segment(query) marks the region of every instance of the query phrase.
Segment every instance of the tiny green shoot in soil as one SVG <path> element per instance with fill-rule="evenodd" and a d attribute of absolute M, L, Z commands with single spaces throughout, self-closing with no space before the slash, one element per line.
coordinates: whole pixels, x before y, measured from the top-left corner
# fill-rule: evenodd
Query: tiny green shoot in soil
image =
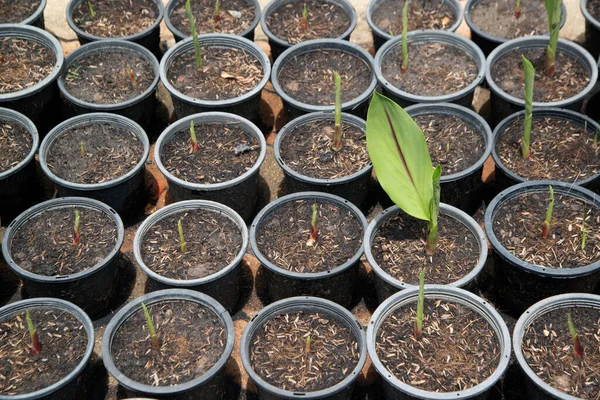
<path fill-rule="evenodd" d="M 307 7 L 306 3 L 303 4 L 302 17 L 302 30 L 306 31 L 308 28 L 308 14 Z"/>
<path fill-rule="evenodd" d="M 88 0 L 87 3 L 91 17 L 94 18 L 96 17 L 96 13 L 92 5 L 91 1 Z"/>
<path fill-rule="evenodd" d="M 80 146 L 80 153 L 82 158 L 84 158 L 86 153 L 85 152 L 85 148 L 83 142 Z"/>
<path fill-rule="evenodd" d="M 524 74 L 525 115 L 523 125 L 523 135 L 521 149 L 522 158 L 529 158 L 530 150 L 531 133 L 532 125 L 532 114 L 533 90 L 535 75 L 535 69 L 530 61 L 522 55 L 522 59 Z"/>
<path fill-rule="evenodd" d="M 306 338 L 306 342 L 305 351 L 306 353 L 310 353 L 311 349 L 311 337 L 309 334 Z"/>
<path fill-rule="evenodd" d="M 333 141 L 332 148 L 335 152 L 342 150 L 343 143 L 342 142 L 341 117 L 341 79 L 340 75 L 336 71 L 333 74 L 334 79 L 335 91 L 335 117 L 334 136 Z"/>
<path fill-rule="evenodd" d="M 80 216 L 78 210 L 75 210 L 74 230 L 73 231 L 73 243 L 77 245 L 80 243 Z"/>
<path fill-rule="evenodd" d="M 150 335 L 152 343 L 152 347 L 154 350 L 158 350 L 160 348 L 157 334 L 156 333 L 152 319 L 146 306 L 143 302 L 141 304 L 146 321 L 147 325 Z"/>
<path fill-rule="evenodd" d="M 190 128 L 189 128 L 191 140 L 192 142 L 192 149 L 195 153 L 196 152 L 199 150 L 199 147 L 197 139 L 195 132 L 194 121 L 190 121 Z"/>
<path fill-rule="evenodd" d="M 549 187 L 549 201 L 545 219 L 543 225 L 541 236 L 543 238 L 548 238 L 550 231 L 551 222 L 554 204 L 554 193 L 553 188 L 550 184 Z"/>
<path fill-rule="evenodd" d="M 307 246 L 311 247 L 315 245 L 318 237 L 317 220 L 317 215 L 318 213 L 316 204 L 313 204 L 312 207 L 311 229 L 310 237 L 306 243 Z"/>
<path fill-rule="evenodd" d="M 594 134 L 593 143 L 596 148 L 598 147 L 598 140 L 600 132 L 600 127 L 598 127 L 595 132 Z M 587 120 L 586 123 L 585 130 L 587 130 Z M 600 123 L 600 121 L 597 122 Z"/>
<path fill-rule="evenodd" d="M 218 0 L 216 0 L 215 3 L 213 15 L 214 22 L 219 22 L 220 20 L 220 1 Z"/>
<path fill-rule="evenodd" d="M 194 50 L 196 62 L 197 69 L 200 70 L 202 69 L 202 61 L 198 36 L 196 29 L 195 20 L 191 9 L 190 0 L 187 0 L 185 6 L 186 12 L 188 19 L 189 24 L 192 38 L 193 38 Z"/>
<path fill-rule="evenodd" d="M 134 86 L 136 85 L 136 81 L 135 74 L 133 70 L 134 69 L 129 69 L 129 74 L 132 86 Z"/>
<path fill-rule="evenodd" d="M 568 325 L 570 333 L 572 338 L 575 358 L 582 358 L 583 356 L 583 350 L 580 342 L 578 333 L 576 329 L 572 320 L 571 313 L 567 314 L 568 320 Z"/>
<path fill-rule="evenodd" d="M 37 332 L 30 315 L 29 310 L 26 310 L 26 321 L 31 341 L 31 350 L 32 354 L 36 355 L 40 353 L 42 349 Z"/>
<path fill-rule="evenodd" d="M 422 333 L 423 325 L 424 303 L 424 292 L 425 272 L 424 267 L 419 274 L 419 286 L 416 317 L 415 322 L 414 333 L 415 339 L 419 339 Z"/>
<path fill-rule="evenodd" d="M 555 70 L 555 65 L 556 53 L 559 35 L 562 10 L 562 0 L 544 0 L 545 7 L 547 15 L 548 27 L 550 33 L 550 37 L 546 52 L 546 73 L 548 76 L 552 76 Z"/>
<path fill-rule="evenodd" d="M 514 11 L 514 15 L 516 19 L 519 19 L 521 15 L 521 0 L 517 0 L 516 6 Z"/>
<path fill-rule="evenodd" d="M 178 221 L 178 225 L 179 241 L 180 246 L 182 253 L 187 253 L 187 244 L 185 240 L 182 226 L 182 222 L 180 218 Z"/>
<path fill-rule="evenodd" d="M 402 61 L 401 72 L 402 74 L 406 73 L 408 66 L 409 59 L 408 50 L 407 36 L 408 28 L 408 7 L 410 1 L 406 0 L 402 10 Z"/>
<path fill-rule="evenodd" d="M 78 77 L 78 72 L 81 67 L 82 66 L 77 66 L 69 75 L 69 77 L 71 80 L 75 78 L 77 75 Z"/>

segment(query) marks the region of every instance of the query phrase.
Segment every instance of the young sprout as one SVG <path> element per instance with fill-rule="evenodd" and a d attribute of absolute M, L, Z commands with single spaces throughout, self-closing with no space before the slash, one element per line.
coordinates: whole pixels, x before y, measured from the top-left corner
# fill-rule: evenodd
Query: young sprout
<path fill-rule="evenodd" d="M 129 69 L 129 74 L 132 86 L 134 86 L 136 85 L 136 81 L 135 74 L 133 70 L 134 69 Z"/>
<path fill-rule="evenodd" d="M 406 0 L 402 10 L 402 60 L 401 73 L 405 74 L 408 67 L 408 46 L 407 42 L 408 22 L 408 7 L 410 1 Z"/>
<path fill-rule="evenodd" d="M 190 121 L 190 129 L 189 129 L 192 142 L 192 149 L 195 153 L 196 152 L 199 150 L 199 147 L 197 139 L 195 132 L 194 121 Z"/>
<path fill-rule="evenodd" d="M 31 340 L 31 350 L 32 354 L 36 355 L 40 353 L 42 348 L 41 349 L 41 344 L 38 336 L 37 331 L 34 326 L 30 315 L 29 310 L 26 310 L 26 321 L 28 328 L 29 333 Z"/>
<path fill-rule="evenodd" d="M 572 337 L 573 344 L 574 350 L 574 354 L 576 358 L 582 358 L 583 356 L 583 350 L 580 343 L 579 336 L 571 318 L 571 314 L 570 313 L 566 316 L 568 316 L 568 325 L 570 333 Z"/>
<path fill-rule="evenodd" d="M 544 223 L 543 226 L 541 236 L 543 238 L 547 238 L 549 235 L 552 216 L 554 203 L 554 195 L 553 188 L 550 184 L 549 189 L 549 202 Z"/>
<path fill-rule="evenodd" d="M 179 240 L 180 246 L 182 253 L 186 253 L 187 251 L 187 244 L 185 240 L 183 231 L 181 219 L 179 221 L 178 219 L 178 224 Z"/>
<path fill-rule="evenodd" d="M 449 153 L 450 149 L 450 144 L 448 143 L 450 142 L 446 143 L 446 147 L 445 149 L 446 153 Z"/>
<path fill-rule="evenodd" d="M 81 67 L 82 66 L 78 66 L 70 73 L 69 74 L 68 78 L 72 80 L 73 79 L 77 76 L 78 76 L 78 72 Z"/>
<path fill-rule="evenodd" d="M 302 30 L 306 31 L 308 28 L 308 17 L 307 6 L 305 2 L 303 6 L 302 17 Z"/>
<path fill-rule="evenodd" d="M 341 80 L 340 75 L 336 72 L 334 72 L 335 98 L 335 120 L 334 135 L 332 148 L 335 152 L 342 150 L 343 143 L 342 142 L 341 119 Z"/>
<path fill-rule="evenodd" d="M 519 19 L 521 14 L 521 0 L 517 0 L 517 3 L 514 11 L 514 15 L 516 19 Z"/>
<path fill-rule="evenodd" d="M 80 240 L 80 218 L 78 210 L 75 210 L 75 217 L 73 235 L 73 243 L 77 245 L 79 244 Z"/>
<path fill-rule="evenodd" d="M 315 245 L 318 236 L 317 223 L 317 205 L 313 203 L 312 208 L 312 209 L 311 232 L 310 237 L 306 243 L 307 246 L 311 247 Z"/>
<path fill-rule="evenodd" d="M 555 70 L 555 64 L 556 52 L 559 35 L 562 10 L 562 0 L 544 0 L 547 16 L 548 26 L 550 34 L 550 37 L 546 53 L 546 73 L 548 76 L 552 76 Z"/>
<path fill-rule="evenodd" d="M 417 340 L 421 336 L 423 327 L 424 302 L 424 289 L 425 269 L 423 268 L 420 273 L 419 278 L 419 287 L 417 307 L 417 312 L 415 322 L 414 335 Z"/>
<path fill-rule="evenodd" d="M 152 319 L 145 304 L 142 301 L 141 305 L 145 316 L 148 329 L 150 333 L 151 341 L 152 339 L 152 347 L 154 350 L 158 350 L 160 348 L 158 338 L 153 324 Z"/>
<path fill-rule="evenodd" d="M 306 337 L 306 342 L 305 351 L 306 353 L 310 353 L 311 347 L 311 337 L 310 335 Z"/>
<path fill-rule="evenodd" d="M 195 57 L 198 71 L 202 69 L 202 62 L 198 37 L 196 29 L 195 20 L 191 10 L 190 0 L 187 0 L 185 6 L 190 28 L 191 34 L 193 38 Z"/>
<path fill-rule="evenodd" d="M 91 17 L 94 18 L 96 17 L 96 13 L 90 1 L 88 0 L 87 3 Z"/>
<path fill-rule="evenodd" d="M 525 92 L 525 112 L 523 134 L 521 150 L 522 156 L 524 158 L 528 158 L 530 151 L 530 142 L 532 122 L 533 87 L 535 75 L 535 70 L 531 62 L 522 55 L 522 60 L 524 72 Z"/>
<path fill-rule="evenodd" d="M 220 20 L 220 14 L 219 16 L 220 10 L 220 1 L 218 0 L 216 0 L 215 3 L 213 15 L 214 22 L 219 22 Z"/>
<path fill-rule="evenodd" d="M 83 142 L 80 146 L 80 151 L 82 159 L 83 158 L 85 157 L 85 148 Z"/>

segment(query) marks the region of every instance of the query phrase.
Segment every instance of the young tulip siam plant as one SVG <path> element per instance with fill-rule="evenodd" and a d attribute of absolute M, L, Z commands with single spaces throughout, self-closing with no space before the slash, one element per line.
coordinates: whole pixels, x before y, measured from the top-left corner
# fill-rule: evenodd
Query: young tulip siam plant
<path fill-rule="evenodd" d="M 145 304 L 141 303 L 143 311 L 146 321 L 147 326 L 149 331 L 152 344 L 152 349 L 155 350 L 159 350 L 160 347 L 157 334 L 149 312 Z"/>
<path fill-rule="evenodd" d="M 31 341 L 31 354 L 36 355 L 40 353 L 42 349 L 37 332 L 30 315 L 29 310 L 26 310 L 26 321 Z"/>
<path fill-rule="evenodd" d="M 548 238 L 548 237 L 550 233 L 550 229 L 553 210 L 554 204 L 554 195 L 553 188 L 550 184 L 549 189 L 549 202 L 544 223 L 543 226 L 541 235 L 543 239 Z"/>
<path fill-rule="evenodd" d="M 307 246 L 311 247 L 315 246 L 317 238 L 318 238 L 317 219 L 318 210 L 317 209 L 317 205 L 313 203 L 312 208 L 311 229 L 310 237 L 306 243 Z"/>
<path fill-rule="evenodd" d="M 178 224 L 179 242 L 182 253 L 187 253 L 187 244 L 185 240 L 182 224 L 182 220 L 178 220 Z"/>
<path fill-rule="evenodd" d="M 80 216 L 78 210 L 75 210 L 75 217 L 73 233 L 73 243 L 77 246 L 80 242 Z"/>
<path fill-rule="evenodd" d="M 575 327 L 571 317 L 571 314 L 568 314 L 568 325 L 569 329 L 572 339 L 574 351 L 574 356 L 579 359 L 583 357 L 583 350 L 581 345 L 580 342 L 578 333 Z"/>
<path fill-rule="evenodd" d="M 424 303 L 424 291 L 425 273 L 425 269 L 422 269 L 419 275 L 419 288 L 417 306 L 416 318 L 415 320 L 414 335 L 416 339 L 419 339 L 422 333 L 423 327 Z"/>
<path fill-rule="evenodd" d="M 335 98 L 335 117 L 334 136 L 333 140 L 332 149 L 337 152 L 342 150 L 343 145 L 342 141 L 341 118 L 341 79 L 340 75 L 336 72 L 334 72 Z"/>
<path fill-rule="evenodd" d="M 515 19 L 519 19 L 521 15 L 521 0 L 517 0 L 516 6 L 514 12 Z"/>
<path fill-rule="evenodd" d="M 94 18 L 96 17 L 96 13 L 91 3 L 92 2 L 88 0 L 87 3 L 90 14 L 92 18 Z"/>
<path fill-rule="evenodd" d="M 526 58 L 523 55 L 522 58 L 524 73 L 525 115 L 523 125 L 523 134 L 521 150 L 523 158 L 529 158 L 530 151 L 530 147 L 532 123 L 533 88 L 535 76 L 535 70 L 531 62 Z"/>
<path fill-rule="evenodd" d="M 393 101 L 375 91 L 369 107 L 366 126 L 367 138 L 367 149 L 378 179 L 382 187 L 394 203 L 407 214 L 415 218 L 427 221 L 428 225 L 428 233 L 426 249 L 429 254 L 434 254 L 438 236 L 438 218 L 440 198 L 440 179 L 442 171 L 440 166 L 433 167 L 424 134 L 411 117 L 398 105 Z"/>
<path fill-rule="evenodd" d="M 548 76 L 552 76 L 555 70 L 555 60 L 560 28 L 560 24 L 562 15 L 562 0 L 544 0 L 547 16 L 548 26 L 550 34 L 550 37 L 546 52 L 546 73 Z"/>
<path fill-rule="evenodd" d="M 405 74 L 408 67 L 408 46 L 407 42 L 408 22 L 408 10 L 409 2 L 410 1 L 406 0 L 402 10 L 402 60 L 401 73 Z"/>
<path fill-rule="evenodd" d="M 218 0 L 216 0 L 215 3 L 213 15 L 213 18 L 214 22 L 219 22 L 220 20 L 220 1 Z"/>
<path fill-rule="evenodd" d="M 197 139 L 195 132 L 194 122 L 192 121 L 190 121 L 190 128 L 189 128 L 191 140 L 192 142 L 192 150 L 193 152 L 197 152 L 199 149 L 199 147 Z"/>
<path fill-rule="evenodd" d="M 200 47 L 196 28 L 195 19 L 192 13 L 191 9 L 190 0 L 187 0 L 185 6 L 186 12 L 188 19 L 192 38 L 193 38 L 195 58 L 196 60 L 197 69 L 200 70 L 202 69 L 202 60 L 200 51 Z"/>
<path fill-rule="evenodd" d="M 304 3 L 302 13 L 301 27 L 303 31 L 306 31 L 308 28 L 308 14 L 307 7 L 306 3 Z"/>

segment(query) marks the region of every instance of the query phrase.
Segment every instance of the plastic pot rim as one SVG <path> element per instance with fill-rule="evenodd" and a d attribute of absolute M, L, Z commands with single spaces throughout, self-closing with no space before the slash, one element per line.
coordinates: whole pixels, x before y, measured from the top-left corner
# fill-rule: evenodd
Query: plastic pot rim
<path fill-rule="evenodd" d="M 358 179 L 366 174 L 370 174 L 373 168 L 370 160 L 367 165 L 360 170 L 349 175 L 336 178 L 315 178 L 299 173 L 287 164 L 281 157 L 281 149 L 283 138 L 287 135 L 292 134 L 297 127 L 320 120 L 334 120 L 335 112 L 316 112 L 303 115 L 289 122 L 280 129 L 277 135 L 273 146 L 274 156 L 275 160 L 284 173 L 299 181 L 310 184 L 317 185 L 337 185 L 348 184 Z M 361 130 L 366 133 L 366 122 L 362 119 L 354 115 L 347 113 L 341 113 L 341 119 L 342 123 L 347 123 Z"/>
<path fill-rule="evenodd" d="M 26 116 L 14 110 L 6 108 L 0 107 L 0 121 L 8 121 L 16 123 L 20 125 L 28 131 L 32 138 L 32 144 L 31 149 L 27 155 L 19 163 L 7 170 L 0 173 L 0 181 L 8 178 L 21 170 L 33 160 L 37 151 L 39 144 L 39 135 L 35 124 Z"/>
<path fill-rule="evenodd" d="M 574 268 L 557 268 L 541 266 L 528 263 L 518 258 L 508 251 L 500 242 L 494 233 L 493 222 L 495 219 L 495 215 L 501 205 L 506 201 L 528 193 L 539 192 L 547 193 L 550 184 L 558 195 L 567 195 L 594 204 L 598 209 L 600 206 L 600 197 L 589 190 L 574 184 L 550 180 L 542 180 L 540 181 L 528 181 L 509 187 L 501 192 L 489 203 L 484 216 L 484 230 L 494 252 L 509 263 L 518 267 L 526 272 L 545 277 L 570 279 L 589 275 L 600 269 L 600 259 L 588 265 Z"/>
<path fill-rule="evenodd" d="M 311 52 L 326 50 L 335 50 L 352 55 L 362 60 L 371 70 L 371 81 L 367 89 L 355 98 L 341 104 L 341 110 L 347 112 L 356 108 L 361 104 L 369 99 L 377 85 L 376 71 L 373 58 L 365 49 L 360 46 L 345 40 L 339 39 L 315 39 L 302 42 L 292 46 L 285 50 L 274 62 L 272 69 L 271 82 L 276 93 L 282 98 L 283 102 L 288 104 L 307 113 L 323 111 L 334 111 L 335 105 L 313 105 L 296 100 L 284 91 L 279 82 L 278 77 L 281 68 L 294 57 Z"/>
<path fill-rule="evenodd" d="M 224 368 L 233 350 L 234 344 L 234 327 L 231 317 L 221 304 L 208 295 L 188 289 L 166 289 L 149 293 L 135 299 L 128 303 L 113 316 L 107 325 L 101 343 L 101 352 L 104 365 L 107 371 L 124 387 L 135 392 L 160 396 L 171 395 L 176 395 L 195 388 L 205 383 L 211 379 Z M 186 382 L 172 386 L 155 386 L 143 384 L 133 380 L 122 373 L 115 364 L 112 355 L 112 342 L 120 326 L 136 312 L 140 309 L 142 303 L 149 304 L 181 300 L 200 304 L 208 309 L 221 320 L 227 332 L 227 339 L 225 348 L 217 363 L 202 375 Z"/>
<path fill-rule="evenodd" d="M 492 388 L 497 381 L 501 378 L 508 367 L 511 354 L 511 338 L 510 333 L 502 317 L 487 301 L 464 289 L 442 285 L 431 285 L 425 284 L 425 297 L 444 298 L 468 308 L 484 317 L 495 332 L 501 349 L 500 358 L 494 373 L 482 382 L 475 386 L 465 390 L 443 393 L 421 390 L 401 381 L 388 371 L 380 361 L 376 351 L 376 334 L 385 318 L 397 308 L 405 304 L 412 303 L 411 299 L 416 299 L 419 290 L 417 286 L 396 293 L 380 304 L 372 315 L 367 328 L 367 347 L 370 359 L 379 375 L 397 390 L 415 398 L 426 399 L 469 399 L 477 396 Z"/>
<path fill-rule="evenodd" d="M 250 178 L 258 172 L 266 156 L 266 141 L 260 129 L 252 122 L 238 115 L 229 113 L 213 111 L 194 114 L 180 119 L 168 126 L 160 135 L 155 144 L 154 153 L 155 162 L 159 170 L 165 177 L 169 181 L 188 190 L 199 191 L 214 191 L 227 189 L 233 187 Z M 245 127 L 244 131 L 249 135 L 258 139 L 260 147 L 260 153 L 254 165 L 243 174 L 233 179 L 222 182 L 211 184 L 206 184 L 194 183 L 183 180 L 170 173 L 164 166 L 161 160 L 161 150 L 175 134 L 184 129 L 188 128 L 192 120 L 199 124 L 216 122 L 220 123 L 235 122 L 239 123 Z"/>
<path fill-rule="evenodd" d="M 585 21 L 591 24 L 596 28 L 594 29 L 600 30 L 600 22 L 593 17 L 589 12 L 587 9 L 587 6 L 588 0 L 580 0 L 580 9 L 585 19 Z"/>
<path fill-rule="evenodd" d="M 242 260 L 247 250 L 249 241 L 247 227 L 244 221 L 239 214 L 229 207 L 217 202 L 204 200 L 185 200 L 168 205 L 152 214 L 145 219 L 136 231 L 133 243 L 133 250 L 136 263 L 148 277 L 164 284 L 183 288 L 206 284 L 216 281 L 226 275 L 238 266 Z M 195 210 L 197 209 L 206 209 L 224 215 L 236 224 L 242 236 L 242 245 L 236 257 L 226 266 L 217 272 L 201 278 L 187 280 L 170 278 L 164 276 L 157 273 L 147 266 L 143 260 L 141 249 L 145 236 L 154 224 L 171 215 L 188 210 Z"/>
<path fill-rule="evenodd" d="M 326 299 L 307 296 L 298 296 L 284 299 L 274 302 L 260 310 L 250 321 L 245 328 L 241 338 L 240 347 L 240 353 L 243 367 L 251 379 L 278 397 L 284 399 L 300 398 L 305 399 L 321 399 L 335 394 L 348 387 L 359 375 L 366 361 L 367 353 L 367 345 L 364 327 L 352 313 L 338 304 Z M 348 328 L 354 333 L 359 346 L 360 355 L 357 364 L 350 374 L 341 381 L 331 387 L 312 392 L 290 391 L 278 388 L 268 383 L 255 372 L 250 361 L 250 353 L 249 349 L 251 344 L 250 332 L 254 325 L 263 325 L 273 317 L 289 310 L 302 309 L 308 307 L 320 308 L 320 311 L 337 320 L 344 319 Z M 350 327 L 354 322 L 358 326 L 358 336 Z M 333 316 L 337 314 L 339 319 Z"/>
<path fill-rule="evenodd" d="M 362 255 L 364 250 L 364 243 L 362 243 L 355 254 L 348 260 L 344 263 L 326 271 L 318 272 L 304 273 L 292 271 L 282 268 L 274 264 L 265 257 L 259 249 L 256 239 L 256 232 L 262 223 L 262 219 L 267 217 L 278 208 L 286 203 L 301 200 L 308 200 L 313 199 L 325 202 L 332 203 L 353 213 L 357 221 L 361 226 L 364 233 L 367 228 L 367 221 L 362 212 L 350 201 L 335 195 L 323 192 L 309 191 L 299 192 L 280 197 L 272 201 L 259 212 L 254 219 L 250 227 L 250 243 L 253 253 L 258 259 L 263 266 L 272 272 L 290 279 L 313 280 L 328 278 L 342 273 L 358 261 Z"/>
<path fill-rule="evenodd" d="M 56 38 L 44 30 L 30 25 L 16 24 L 0 24 L 0 37 L 5 37 L 29 40 L 38 43 L 52 51 L 55 57 L 55 63 L 52 72 L 47 76 L 32 86 L 19 91 L 4 94 L 0 94 L 0 104 L 7 102 L 19 100 L 33 95 L 39 92 L 55 82 L 63 70 L 64 62 L 63 50 L 60 44 Z"/>
<path fill-rule="evenodd" d="M 18 22 L 18 24 L 22 24 L 29 25 L 39 19 L 42 15 L 46 6 L 46 0 L 40 0 L 40 4 L 36 10 L 28 17 L 22 21 Z"/>
<path fill-rule="evenodd" d="M 2 252 L 6 262 L 20 277 L 41 283 L 56 284 L 75 281 L 86 278 L 104 268 L 119 254 L 124 238 L 124 225 L 118 213 L 104 203 L 93 199 L 81 197 L 63 197 L 61 198 L 51 199 L 35 205 L 26 210 L 17 216 L 9 225 L 4 234 L 2 242 Z M 14 260 L 11 255 L 12 251 L 10 247 L 12 243 L 14 233 L 31 219 L 41 212 L 51 209 L 69 207 L 81 206 L 103 212 L 113 220 L 117 233 L 117 239 L 115 244 L 107 256 L 93 266 L 85 270 L 73 274 L 48 276 L 36 274 L 21 268 Z"/>

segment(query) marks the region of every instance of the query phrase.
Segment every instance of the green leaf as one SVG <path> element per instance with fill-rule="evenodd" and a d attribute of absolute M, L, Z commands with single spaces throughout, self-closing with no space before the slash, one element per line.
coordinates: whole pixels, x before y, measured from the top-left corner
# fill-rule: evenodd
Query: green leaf
<path fill-rule="evenodd" d="M 525 159 L 529 157 L 530 141 L 532 121 L 532 112 L 533 90 L 535 75 L 535 69 L 530 61 L 522 55 L 522 60 L 524 72 L 524 82 L 525 110 L 524 127 L 522 143 L 522 155 Z"/>

